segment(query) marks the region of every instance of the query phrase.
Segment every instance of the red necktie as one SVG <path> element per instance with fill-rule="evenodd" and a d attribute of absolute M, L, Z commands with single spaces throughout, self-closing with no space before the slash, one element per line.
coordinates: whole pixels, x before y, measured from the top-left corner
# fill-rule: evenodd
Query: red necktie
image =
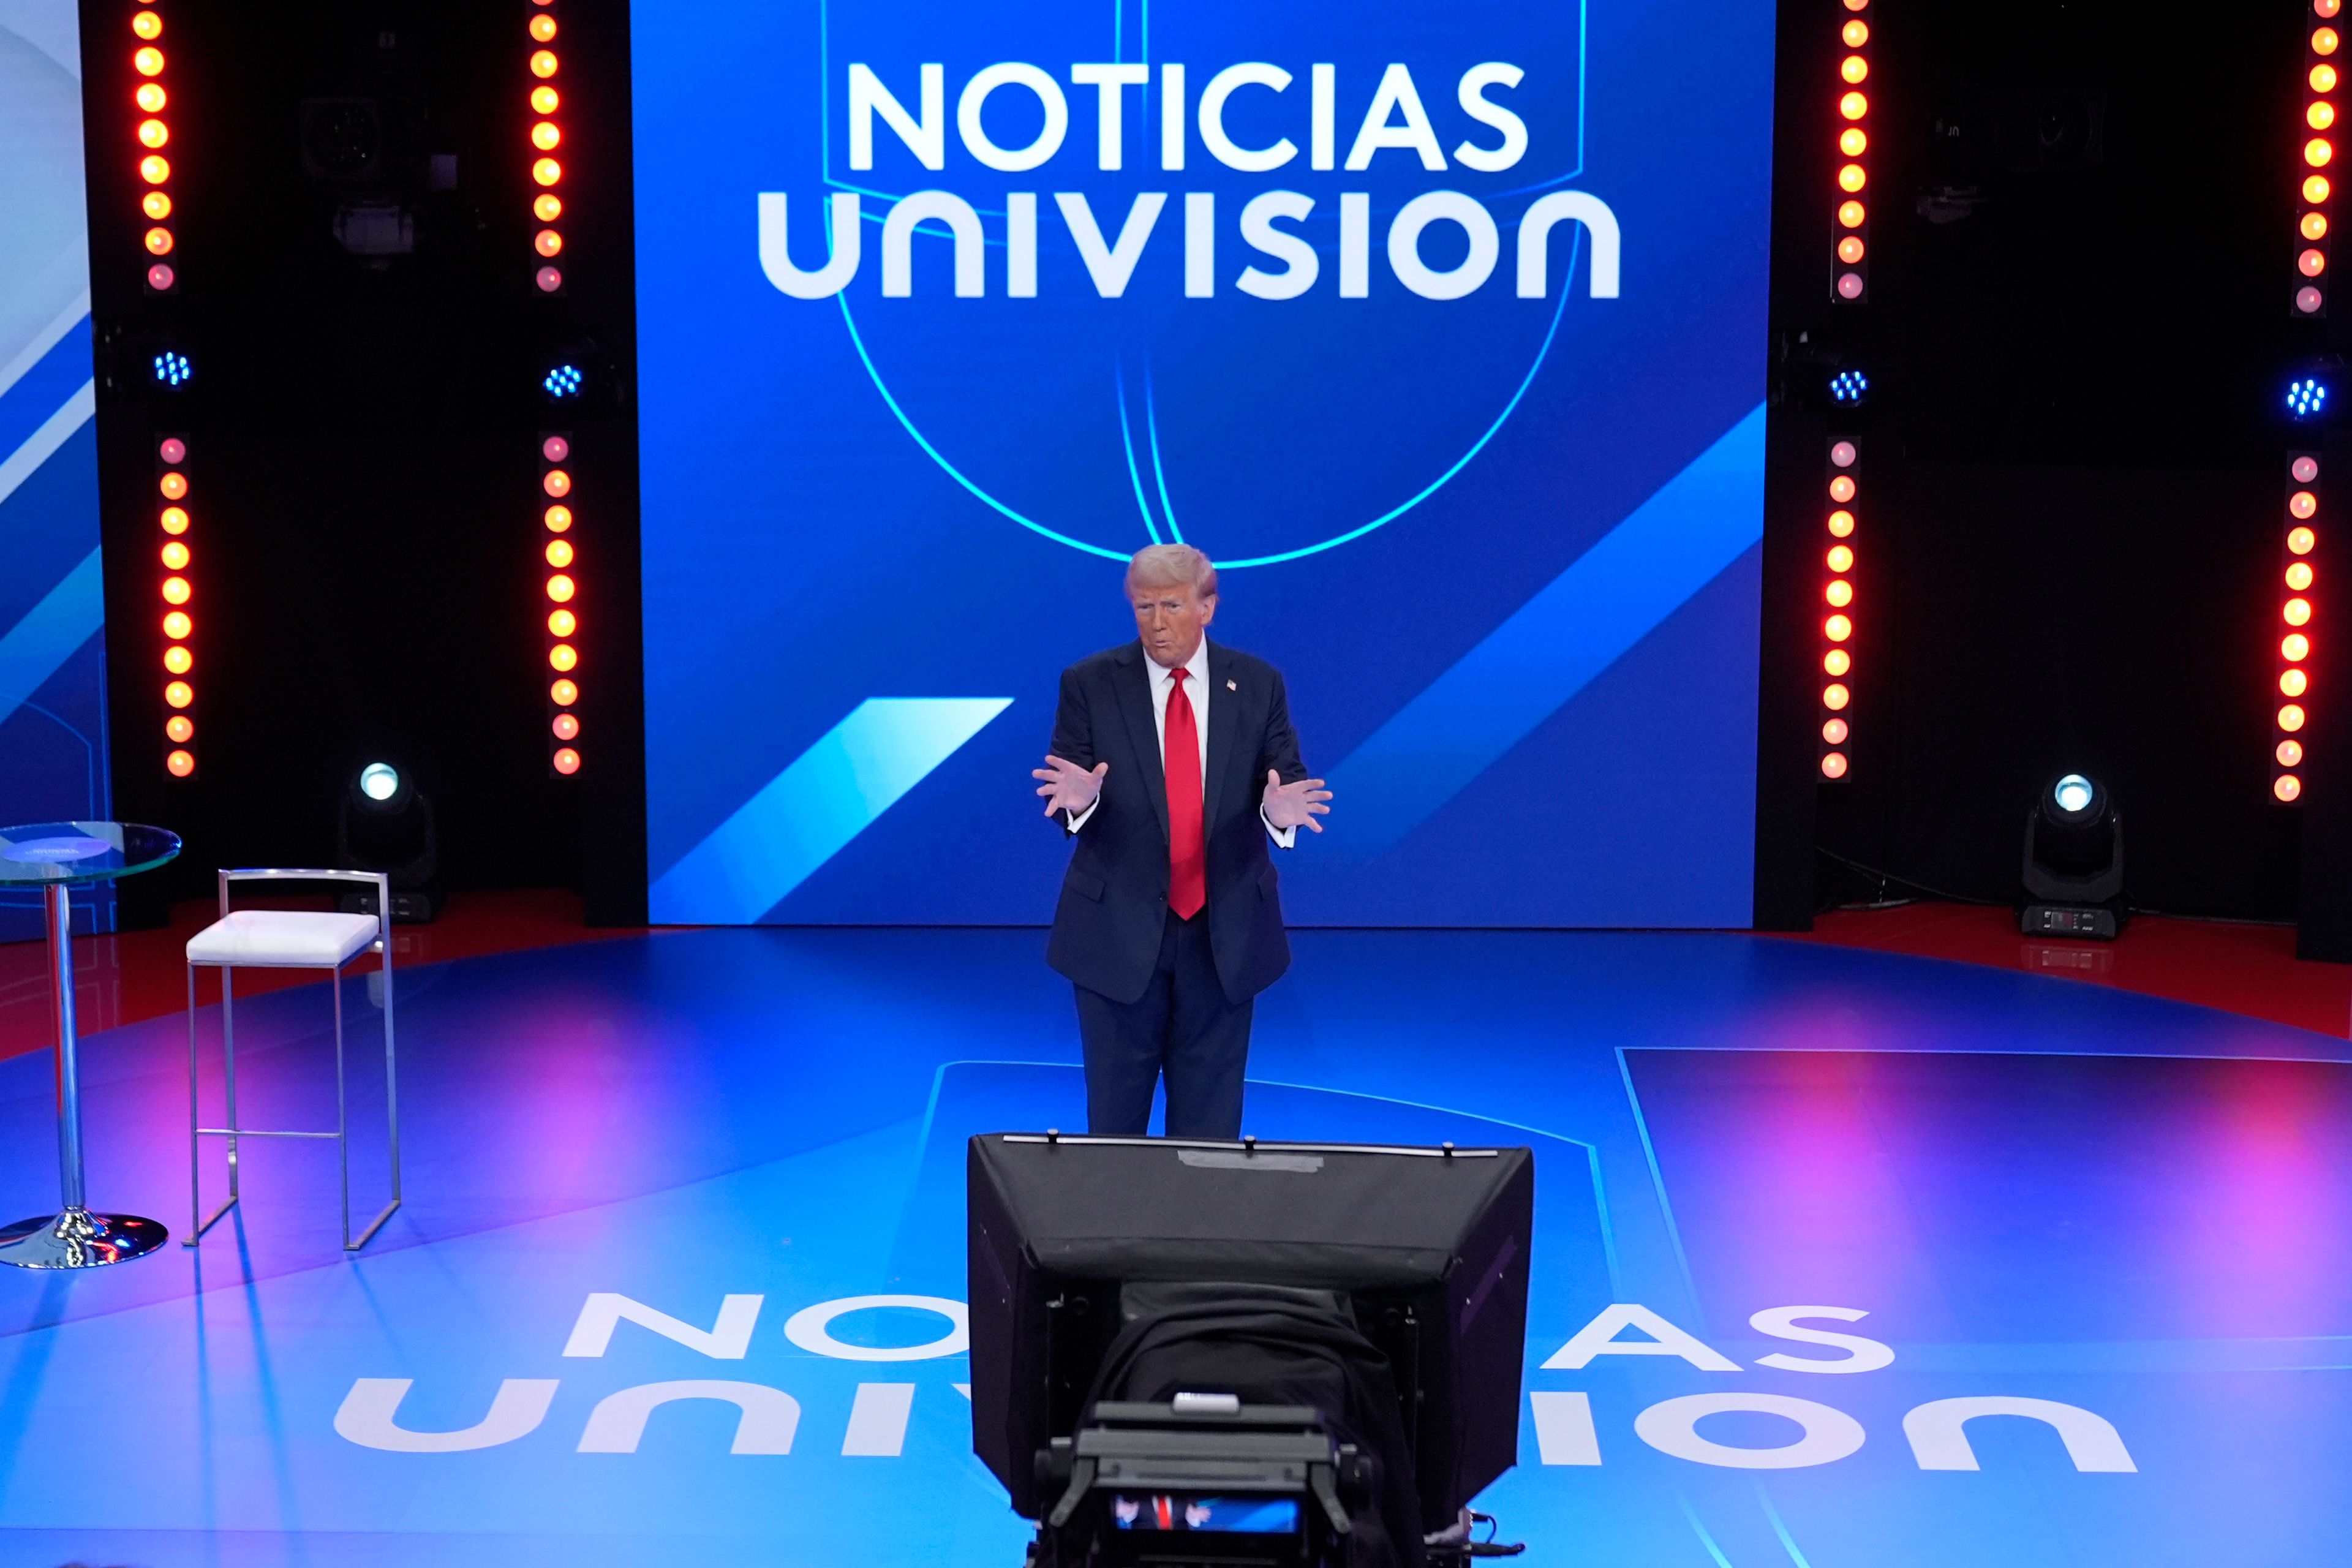
<path fill-rule="evenodd" d="M 1168 903 L 1180 918 L 1191 919 L 1206 904 L 1202 784 L 1196 719 L 1183 684 L 1189 671 L 1180 667 L 1170 671 L 1171 682 L 1164 717 L 1163 758 L 1170 830 L 1171 877 Z"/>

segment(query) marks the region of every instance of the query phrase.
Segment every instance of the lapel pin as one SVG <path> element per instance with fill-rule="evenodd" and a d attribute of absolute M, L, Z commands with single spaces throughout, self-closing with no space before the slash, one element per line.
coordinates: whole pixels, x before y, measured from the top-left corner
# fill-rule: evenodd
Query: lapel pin
<path fill-rule="evenodd" d="M 1237 682 L 1232 679 L 1228 679 L 1226 686 L 1229 690 L 1237 690 Z"/>

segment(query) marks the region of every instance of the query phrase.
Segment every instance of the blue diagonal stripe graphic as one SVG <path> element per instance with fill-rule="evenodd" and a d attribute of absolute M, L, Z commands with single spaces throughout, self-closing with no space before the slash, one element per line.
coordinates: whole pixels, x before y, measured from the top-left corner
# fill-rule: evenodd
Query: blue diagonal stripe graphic
<path fill-rule="evenodd" d="M 1333 772 L 1334 789 L 1345 803 L 1351 852 L 1373 854 L 1391 846 L 1460 792 L 1760 539 L 1766 415 L 1759 405 L 1344 759 Z"/>
<path fill-rule="evenodd" d="M 1012 703 L 1011 698 L 873 698 L 864 701 L 656 880 L 650 893 L 650 917 L 657 923 L 754 923 Z"/>
<path fill-rule="evenodd" d="M 28 438 L 85 384 L 92 380 L 91 320 L 86 313 L 8 384 L 0 387 L 0 452 L 13 451 Z"/>
<path fill-rule="evenodd" d="M 94 548 L 72 571 L 0 639 L 0 723 L 5 723 L 19 706 L 31 698 L 103 624 L 100 552 Z"/>

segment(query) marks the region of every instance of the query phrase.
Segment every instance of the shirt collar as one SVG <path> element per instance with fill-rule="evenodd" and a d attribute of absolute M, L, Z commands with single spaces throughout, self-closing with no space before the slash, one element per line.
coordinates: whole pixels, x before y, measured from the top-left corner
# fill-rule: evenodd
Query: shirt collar
<path fill-rule="evenodd" d="M 1209 645 L 1205 636 L 1183 667 L 1188 674 L 1190 689 L 1203 689 L 1207 681 Z M 1171 683 L 1171 668 L 1160 666 L 1147 654 L 1146 660 L 1156 684 L 1166 685 Z"/>

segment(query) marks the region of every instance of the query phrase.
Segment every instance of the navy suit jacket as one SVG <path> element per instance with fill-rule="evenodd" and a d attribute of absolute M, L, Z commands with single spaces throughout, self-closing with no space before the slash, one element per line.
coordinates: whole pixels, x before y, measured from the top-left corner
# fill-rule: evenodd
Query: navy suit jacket
<path fill-rule="evenodd" d="M 1171 872 L 1166 791 L 1147 658 L 1139 641 L 1090 656 L 1063 672 L 1051 751 L 1087 769 L 1108 763 L 1095 813 L 1078 833 L 1058 903 L 1047 954 L 1050 964 L 1076 984 L 1123 1005 L 1140 998 L 1159 962 Z M 1208 741 L 1203 788 L 1207 904 L 1211 945 L 1221 984 L 1231 1003 L 1245 1002 L 1282 975 L 1290 962 L 1267 831 L 1259 814 L 1267 772 L 1290 784 L 1306 777 L 1280 673 L 1263 659 L 1212 643 L 1208 650 Z"/>

